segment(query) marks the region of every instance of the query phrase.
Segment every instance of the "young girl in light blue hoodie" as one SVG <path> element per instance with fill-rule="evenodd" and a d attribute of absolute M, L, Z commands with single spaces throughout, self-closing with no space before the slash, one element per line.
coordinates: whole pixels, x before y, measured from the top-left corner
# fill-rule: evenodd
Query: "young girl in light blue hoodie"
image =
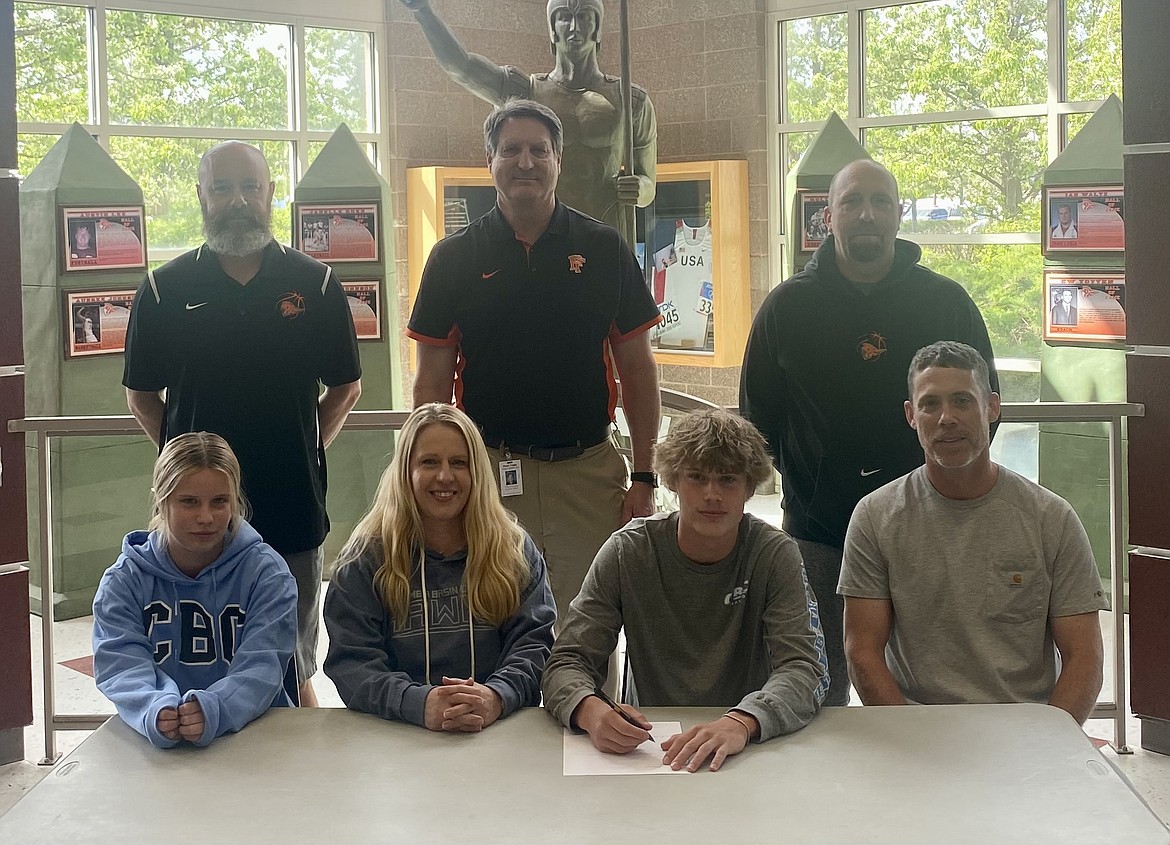
<path fill-rule="evenodd" d="M 148 531 L 134 531 L 125 537 L 121 555 L 103 576 L 94 598 L 94 671 L 98 688 L 113 702 L 120 717 L 157 747 L 173 747 L 183 740 L 203 747 L 224 733 L 237 731 L 272 706 L 293 706 L 296 686 L 291 660 L 296 640 L 296 586 L 285 562 L 244 519 L 246 505 L 241 488 L 239 462 L 220 436 L 199 431 L 170 439 L 156 461 L 153 478 L 153 514 Z"/>

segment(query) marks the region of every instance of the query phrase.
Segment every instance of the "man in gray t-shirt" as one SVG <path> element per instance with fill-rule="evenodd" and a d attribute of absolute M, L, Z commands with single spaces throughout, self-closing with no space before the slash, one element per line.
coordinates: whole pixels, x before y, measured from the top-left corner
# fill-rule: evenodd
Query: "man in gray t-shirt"
<path fill-rule="evenodd" d="M 906 416 L 925 450 L 926 465 L 874 491 L 859 503 L 849 524 L 838 591 L 845 599 L 845 647 L 851 681 L 865 704 L 1029 702 L 1048 703 L 1068 711 L 1079 723 L 1089 716 L 1101 686 L 1103 652 L 1097 612 L 1106 606 L 1086 532 L 1070 505 L 1059 496 L 990 461 L 988 424 L 999 418 L 999 398 L 990 388 L 985 362 L 972 347 L 946 340 L 921 349 L 911 362 Z"/>
<path fill-rule="evenodd" d="M 632 706 L 713 706 L 730 708 L 724 716 L 662 740 L 663 764 L 695 771 L 710 758 L 711 771 L 749 743 L 798 730 L 814 718 L 828 687 L 828 670 L 816 607 L 795 542 L 786 533 L 744 512 L 745 503 L 770 470 L 764 439 L 748 421 L 721 410 L 710 410 L 676 421 L 654 455 L 655 467 L 665 484 L 679 494 L 679 511 L 634 520 L 604 543 L 568 611 L 545 669 L 542 686 L 546 708 L 565 725 L 585 730 L 599 751 L 626 754 L 650 738 L 648 721 Z M 623 716 L 612 710 L 596 691 L 623 626 L 632 681 Z"/>

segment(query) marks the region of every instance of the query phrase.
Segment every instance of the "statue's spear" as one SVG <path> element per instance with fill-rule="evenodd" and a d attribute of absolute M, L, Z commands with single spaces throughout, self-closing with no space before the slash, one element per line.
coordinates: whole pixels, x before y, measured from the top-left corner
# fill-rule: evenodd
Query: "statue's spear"
<path fill-rule="evenodd" d="M 620 85 L 623 113 L 621 164 L 619 175 L 634 175 L 633 162 L 633 109 L 631 83 L 630 38 L 628 16 L 628 0 L 620 0 L 620 16 L 621 80 Z M 629 247 L 633 250 L 636 240 L 636 202 L 619 200 L 618 228 Z"/>

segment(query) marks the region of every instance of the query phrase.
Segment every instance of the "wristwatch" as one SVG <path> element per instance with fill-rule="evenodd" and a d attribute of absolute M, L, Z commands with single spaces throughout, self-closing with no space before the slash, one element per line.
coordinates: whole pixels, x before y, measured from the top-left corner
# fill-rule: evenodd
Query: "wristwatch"
<path fill-rule="evenodd" d="M 653 472 L 648 471 L 644 472 L 631 472 L 630 477 L 631 481 L 647 484 L 654 488 L 658 488 L 658 480 L 657 475 Z"/>

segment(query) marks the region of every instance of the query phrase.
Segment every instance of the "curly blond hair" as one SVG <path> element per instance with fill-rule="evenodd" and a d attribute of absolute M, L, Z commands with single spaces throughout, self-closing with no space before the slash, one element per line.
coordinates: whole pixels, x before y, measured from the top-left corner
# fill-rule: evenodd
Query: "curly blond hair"
<path fill-rule="evenodd" d="M 710 409 L 692 413 L 673 421 L 664 440 L 656 446 L 654 454 L 655 470 L 666 487 L 677 491 L 677 482 L 682 473 L 689 469 L 705 472 L 743 474 L 748 481 L 752 492 L 771 475 L 771 463 L 764 438 L 752 423 L 742 417 L 720 409 Z"/>

